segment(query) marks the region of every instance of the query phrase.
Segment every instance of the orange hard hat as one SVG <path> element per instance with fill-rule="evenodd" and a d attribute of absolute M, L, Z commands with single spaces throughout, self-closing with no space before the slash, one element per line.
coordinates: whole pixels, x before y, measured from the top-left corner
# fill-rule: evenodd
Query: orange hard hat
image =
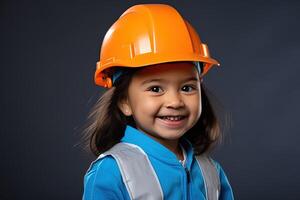
<path fill-rule="evenodd" d="M 133 6 L 126 10 L 114 24 L 110 27 L 105 36 L 101 48 L 100 55 L 100 59 L 97 63 L 94 79 L 97 85 L 109 88 L 112 87 L 112 75 L 115 67 L 141 67 L 161 63 L 181 61 L 203 62 L 202 76 L 214 65 L 220 65 L 217 61 L 210 57 L 209 51 L 207 45 L 202 43 L 195 29 L 178 13 L 176 9 L 168 5 L 162 4 L 142 4 Z"/>

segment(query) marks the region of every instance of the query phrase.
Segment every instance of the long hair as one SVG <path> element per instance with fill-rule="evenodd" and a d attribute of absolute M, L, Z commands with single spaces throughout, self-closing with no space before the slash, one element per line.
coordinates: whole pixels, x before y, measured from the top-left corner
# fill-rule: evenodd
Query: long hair
<path fill-rule="evenodd" d="M 105 92 L 92 108 L 88 116 L 86 127 L 84 131 L 84 140 L 85 146 L 91 150 L 93 154 L 97 156 L 109 149 L 117 143 L 119 143 L 124 134 L 126 125 L 136 126 L 132 116 L 128 117 L 122 113 L 118 106 L 119 101 L 127 97 L 129 84 L 130 84 L 132 77 L 137 70 L 131 68 L 126 72 L 126 76 L 121 76 L 116 84 Z M 218 119 L 207 95 L 205 87 L 203 83 L 201 83 L 201 89 L 202 111 L 201 115 L 197 123 L 184 135 L 192 144 L 196 155 L 201 154 L 209 150 L 219 141 L 221 134 L 220 123 Z"/>

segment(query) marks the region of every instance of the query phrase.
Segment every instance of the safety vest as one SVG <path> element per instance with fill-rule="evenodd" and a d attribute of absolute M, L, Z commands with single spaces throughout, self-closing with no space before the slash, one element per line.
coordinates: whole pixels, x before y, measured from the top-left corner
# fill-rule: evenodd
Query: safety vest
<path fill-rule="evenodd" d="M 138 146 L 130 143 L 120 142 L 115 145 L 110 149 L 100 155 L 94 162 L 106 156 L 112 156 L 116 161 L 122 176 L 122 179 L 125 185 L 131 200 L 163 200 L 163 194 L 161 186 L 159 180 L 149 159 L 146 153 Z M 210 157 L 204 154 L 199 156 L 195 156 L 203 177 L 205 187 L 206 199 L 209 200 L 217 200 L 219 196 L 220 190 L 220 182 L 217 170 Z"/>

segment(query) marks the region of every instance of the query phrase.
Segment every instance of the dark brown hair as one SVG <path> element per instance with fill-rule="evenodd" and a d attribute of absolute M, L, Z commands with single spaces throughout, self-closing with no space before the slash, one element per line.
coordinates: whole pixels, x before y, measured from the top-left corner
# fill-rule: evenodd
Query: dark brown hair
<path fill-rule="evenodd" d="M 130 68 L 126 71 L 126 75 L 122 75 L 114 86 L 106 91 L 91 109 L 84 132 L 84 138 L 85 146 L 91 150 L 93 154 L 97 156 L 109 149 L 114 145 L 119 142 L 124 135 L 126 125 L 136 126 L 132 117 L 126 117 L 121 111 L 118 106 L 118 102 L 127 96 L 127 91 L 133 75 L 138 70 Z M 185 133 L 184 137 L 188 139 L 192 144 L 196 155 L 203 153 L 211 149 L 219 141 L 221 134 L 220 124 L 207 95 L 205 86 L 202 81 L 201 86 L 202 112 L 199 120 L 190 130 Z"/>

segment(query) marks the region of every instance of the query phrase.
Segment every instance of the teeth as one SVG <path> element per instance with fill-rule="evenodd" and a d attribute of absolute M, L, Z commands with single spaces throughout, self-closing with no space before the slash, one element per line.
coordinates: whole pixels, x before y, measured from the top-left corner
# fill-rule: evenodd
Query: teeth
<path fill-rule="evenodd" d="M 184 117 L 180 116 L 166 116 L 162 117 L 165 121 L 166 119 L 172 121 L 177 121 L 182 119 Z"/>

